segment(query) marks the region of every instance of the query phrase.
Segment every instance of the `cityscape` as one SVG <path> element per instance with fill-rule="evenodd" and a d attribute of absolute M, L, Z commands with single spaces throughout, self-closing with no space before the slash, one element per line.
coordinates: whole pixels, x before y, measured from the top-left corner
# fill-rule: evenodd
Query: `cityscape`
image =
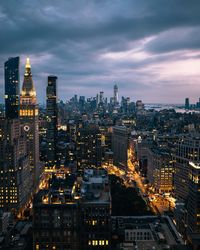
<path fill-rule="evenodd" d="M 183 48 L 184 55 L 179 58 L 184 64 L 184 74 L 179 67 L 180 78 L 173 79 L 178 82 L 174 84 L 160 76 L 160 80 L 166 83 L 163 89 L 158 86 L 154 71 L 135 82 L 130 80 L 127 75 L 127 85 L 123 82 L 125 78 L 103 72 L 103 67 L 96 72 L 97 64 L 94 63 L 94 72 L 100 74 L 103 78 L 89 77 L 83 69 L 87 64 L 69 70 L 68 74 L 60 73 L 56 60 L 52 60 L 47 72 L 43 72 L 49 52 L 43 47 L 46 58 L 38 52 L 34 56 L 34 49 L 30 48 L 30 56 L 26 56 L 27 48 L 22 51 L 15 50 L 22 42 L 8 45 L 8 52 L 1 53 L 0 60 L 3 77 L 0 72 L 0 90 L 3 97 L 0 107 L 0 250 L 86 250 L 93 249 L 126 250 L 200 250 L 200 97 L 196 82 L 196 71 L 191 74 L 187 60 L 199 60 L 197 48 Z M 83 17 L 83 27 L 88 17 L 93 19 L 93 13 L 97 14 L 93 8 L 107 10 L 105 18 L 112 16 L 111 9 L 123 9 L 129 15 L 131 3 L 123 3 L 119 0 L 114 5 L 108 1 L 106 9 L 103 3 L 92 2 L 81 9 L 79 17 L 74 17 L 75 23 Z M 168 50 L 158 44 L 163 38 L 153 44 L 152 36 L 145 33 L 142 38 L 145 42 L 135 38 L 139 44 L 130 46 L 143 46 L 152 41 L 152 50 Z M 154 11 L 155 5 L 147 5 L 142 2 L 138 5 L 133 1 L 136 9 L 145 15 L 145 9 Z M 106 46 L 103 52 L 109 54 L 109 59 L 121 60 L 124 56 L 123 52 L 109 52 Z M 194 18 L 200 19 L 195 11 L 200 5 L 183 1 L 183 6 L 194 12 Z M 44 9 L 48 15 L 58 13 L 53 3 Z M 4 17 L 8 6 L 7 3 L 0 5 L 0 20 Z M 69 7 L 81 2 L 77 0 L 72 3 L 61 4 L 59 8 Z M 183 11 L 180 7 L 180 12 L 186 20 L 193 14 Z M 24 20 L 16 18 L 15 26 L 21 27 Z M 178 36 L 178 40 L 187 42 L 186 28 L 185 35 Z M 183 78 L 191 79 L 186 90 L 184 81 L 180 84 Z M 176 60 L 170 51 L 170 59 L 164 55 L 162 60 Z M 171 85 L 171 90 L 162 101 L 163 94 Z M 187 25 L 180 17 L 181 30 Z M 89 53 L 85 45 L 84 41 L 82 54 Z M 145 53 L 140 51 L 136 53 L 140 60 Z M 140 85 L 133 95 L 134 83 Z M 44 86 L 39 86 L 37 81 L 40 77 Z M 74 40 L 78 53 L 81 46 Z M 147 32 L 143 21 L 140 29 Z M 113 51 L 118 49 L 119 44 L 113 44 Z M 74 75 L 68 83 L 66 75 Z M 119 74 L 125 74 L 113 64 Z M 121 31 L 123 24 L 120 30 L 125 37 L 128 30 Z M 88 39 L 92 36 L 88 28 L 87 32 Z M 148 59 L 152 64 L 158 59 Z M 103 13 L 95 18 L 103 19 Z M 146 78 L 150 83 L 142 85 Z M 69 58 L 73 60 L 74 49 Z M 122 53 L 116 57 L 111 53 Z M 155 96 L 147 96 L 152 95 L 155 85 Z M 50 44 L 55 39 L 48 38 Z M 158 9 L 158 2 L 153 0 Z M 75 75 L 80 78 L 80 85 Z M 170 10 L 166 6 L 166 14 Z M 198 63 L 194 62 L 195 70 Z M 83 81 L 90 79 L 88 84 Z M 104 79 L 105 83 L 97 82 Z M 103 25 L 106 37 L 106 27 Z M 73 36 L 70 29 L 69 36 Z M 34 39 L 34 32 L 30 36 Z M 105 59 L 105 68 L 108 63 Z M 23 39 L 28 42 L 28 37 Z M 193 24 L 193 18 L 189 24 Z M 25 10 L 27 6 L 23 3 Z M 173 1 L 178 4 L 178 0 Z"/>

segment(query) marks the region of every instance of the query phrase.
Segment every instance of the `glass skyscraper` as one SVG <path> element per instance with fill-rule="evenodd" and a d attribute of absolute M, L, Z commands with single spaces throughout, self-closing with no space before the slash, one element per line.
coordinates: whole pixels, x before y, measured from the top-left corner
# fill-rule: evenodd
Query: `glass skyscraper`
<path fill-rule="evenodd" d="M 19 57 L 15 57 L 13 58 L 9 58 L 7 62 L 6 60 L 4 67 L 5 77 L 5 112 L 6 118 L 11 119 L 18 118 L 19 116 L 19 96 L 20 92 L 19 79 L 19 67 L 20 59 Z"/>

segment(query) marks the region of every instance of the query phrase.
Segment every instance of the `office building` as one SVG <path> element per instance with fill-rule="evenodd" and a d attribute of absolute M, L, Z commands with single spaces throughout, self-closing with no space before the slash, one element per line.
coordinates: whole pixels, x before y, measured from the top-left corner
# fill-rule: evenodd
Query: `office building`
<path fill-rule="evenodd" d="M 114 87 L 114 91 L 113 100 L 114 105 L 117 105 L 119 102 L 118 87 L 115 83 Z"/>
<path fill-rule="evenodd" d="M 79 108 L 81 112 L 83 112 L 85 108 L 85 96 L 80 96 L 79 99 Z"/>
<path fill-rule="evenodd" d="M 33 246 L 35 250 L 48 249 L 58 249 L 63 250 L 69 249 L 73 250 L 98 249 L 110 249 L 110 229 L 111 201 L 108 176 L 104 169 L 85 169 L 82 176 L 76 177 L 72 175 L 59 174 L 53 175 L 49 182 L 49 187 L 38 192 L 34 199 L 33 206 Z"/>
<path fill-rule="evenodd" d="M 87 166 L 88 167 L 99 167 L 101 166 L 102 158 L 102 143 L 101 138 L 102 136 L 98 126 L 96 125 L 89 125 L 82 128 L 77 129 L 76 147 L 77 155 L 77 165 L 79 169 Z"/>
<path fill-rule="evenodd" d="M 81 248 L 82 250 L 95 249 L 110 249 L 111 245 L 111 197 L 109 183 L 108 175 L 104 169 L 85 169 L 83 177 L 80 187 L 82 192 L 82 199 L 80 205 L 80 218 L 81 232 L 80 230 Z"/>
<path fill-rule="evenodd" d="M 173 223 L 168 216 L 117 216 L 112 218 L 112 249 L 121 250 L 130 250 L 134 249 L 145 250 L 150 250 L 156 249 L 154 250 L 175 249 L 185 249 L 184 242 L 180 236 Z"/>
<path fill-rule="evenodd" d="M 46 105 L 47 127 L 47 164 L 48 162 L 52 166 L 56 164 L 57 160 L 57 149 L 56 151 L 57 145 L 57 121 L 58 117 L 57 98 L 57 77 L 55 76 L 48 76 L 48 83 L 46 91 L 46 98 L 47 96 Z"/>
<path fill-rule="evenodd" d="M 189 177 L 188 179 L 189 173 L 189 162 L 191 161 L 196 162 L 200 162 L 200 153 L 199 155 L 200 149 L 200 137 L 196 135 L 189 135 L 191 136 L 186 136 L 179 139 L 176 144 L 176 148 L 174 158 L 175 163 L 174 168 L 175 166 L 174 181 L 174 192 L 177 199 L 181 201 L 187 201 L 188 197 L 189 185 Z"/>
<path fill-rule="evenodd" d="M 49 181 L 49 188 L 44 190 L 40 190 L 35 197 L 33 203 L 33 245 L 34 249 L 38 250 L 45 249 L 70 249 L 74 250 L 79 249 L 79 236 L 78 203 L 74 196 L 75 184 L 75 180 L 76 180 L 74 176 L 67 176 L 63 175 L 58 177 L 54 175 Z"/>
<path fill-rule="evenodd" d="M 127 156 L 128 144 L 128 132 L 126 127 L 124 126 L 114 126 L 113 129 L 112 142 L 113 160 L 114 165 L 118 166 L 122 168 L 126 168 L 127 166 L 128 154 Z"/>
<path fill-rule="evenodd" d="M 189 239 L 195 248 L 193 249 L 199 249 L 200 245 L 200 163 L 190 162 L 189 165 L 189 192 L 187 206 L 188 213 L 188 217 L 187 234 Z"/>
<path fill-rule="evenodd" d="M 99 103 L 102 104 L 104 103 L 104 93 L 105 92 L 101 91 L 99 97 Z"/>
<path fill-rule="evenodd" d="M 36 92 L 32 78 L 31 69 L 29 58 L 27 58 L 26 63 L 24 78 L 21 94 L 20 99 L 20 121 L 22 125 L 27 137 L 27 141 L 29 156 L 30 165 L 32 170 L 33 181 L 33 185 L 35 188 L 39 180 L 39 176 L 41 171 L 39 161 L 39 134 L 38 111 L 38 107 L 36 97 Z"/>
<path fill-rule="evenodd" d="M 31 187 L 32 180 L 30 175 L 31 171 L 29 162 L 29 158 L 26 140 L 27 139 L 25 133 L 20 124 L 19 119 L 13 119 L 1 118 L 0 121 L 0 209 L 4 211 L 11 211 L 17 213 L 21 211 L 28 201 L 30 197 L 31 191 Z"/>
<path fill-rule="evenodd" d="M 152 148 L 148 150 L 148 158 L 147 177 L 150 183 L 157 193 L 169 193 L 173 191 L 173 179 L 174 165 L 170 152 L 164 149 L 157 147 L 156 148 Z"/>
<path fill-rule="evenodd" d="M 20 88 L 20 84 L 19 79 L 20 81 L 19 72 L 19 57 L 15 57 L 13 58 L 9 58 L 7 62 L 6 60 L 4 67 L 5 87 L 5 114 L 6 118 L 11 119 L 18 118 L 19 116 L 19 102 Z"/>
<path fill-rule="evenodd" d="M 189 98 L 185 98 L 185 109 L 189 109 L 190 107 Z"/>

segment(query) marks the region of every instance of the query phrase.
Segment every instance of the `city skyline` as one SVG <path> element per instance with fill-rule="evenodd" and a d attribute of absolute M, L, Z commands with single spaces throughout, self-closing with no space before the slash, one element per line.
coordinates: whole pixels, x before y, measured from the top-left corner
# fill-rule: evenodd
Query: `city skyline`
<path fill-rule="evenodd" d="M 88 96 L 94 96 L 102 90 L 108 98 L 113 95 L 113 86 L 117 83 L 119 90 L 119 96 L 129 96 L 134 101 L 141 99 L 146 103 L 184 103 L 185 97 L 189 97 L 192 103 L 198 101 L 199 96 L 198 91 L 200 57 L 199 45 L 200 3 L 176 0 L 163 4 L 157 1 L 122 1 L 108 1 L 104 2 L 90 1 L 76 1 L 70 2 L 60 1 L 58 7 L 54 3 L 41 1 L 40 5 L 32 1 L 27 2 L 21 1 L 20 6 L 13 2 L 12 9 L 10 3 L 2 2 L 0 8 L 0 18 L 3 24 L 0 29 L 2 35 L 0 39 L 1 46 L 0 67 L 0 102 L 4 102 L 4 73 L 3 66 L 5 61 L 10 57 L 20 56 L 21 61 L 20 68 L 20 88 L 21 90 L 25 62 L 25 58 L 29 55 L 32 65 L 32 71 L 39 103 L 43 103 L 47 82 L 47 76 L 53 74 L 58 76 L 58 97 L 64 101 L 76 94 Z"/>

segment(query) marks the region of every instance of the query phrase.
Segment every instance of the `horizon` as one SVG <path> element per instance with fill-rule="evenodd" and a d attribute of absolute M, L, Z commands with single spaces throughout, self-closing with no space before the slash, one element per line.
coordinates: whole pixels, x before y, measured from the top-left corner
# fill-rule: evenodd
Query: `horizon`
<path fill-rule="evenodd" d="M 1 33 L 0 42 L 1 46 L 0 51 L 0 102 L 3 102 L 4 88 L 4 62 L 10 57 L 20 56 L 20 78 L 22 84 L 25 61 L 25 57 L 30 56 L 33 76 L 39 103 L 45 98 L 47 76 L 52 74 L 58 76 L 58 97 L 64 101 L 75 93 L 89 97 L 94 96 L 102 90 L 108 97 L 112 96 L 114 83 L 118 84 L 120 96 L 128 96 L 133 100 L 141 100 L 145 103 L 183 103 L 188 96 L 193 104 L 199 100 L 200 59 L 200 36 L 198 36 L 200 28 L 200 3 L 176 0 L 171 0 L 162 5 L 159 0 L 145 1 L 101 1 L 79 1 L 67 2 L 62 0 L 57 4 L 51 1 L 47 3 L 43 0 L 38 4 L 34 1 L 28 1 L 22 0 L 19 5 L 14 0 L 10 9 L 10 3 L 4 2 L 0 4 L 0 18 L 3 24 L 0 28 Z"/>

